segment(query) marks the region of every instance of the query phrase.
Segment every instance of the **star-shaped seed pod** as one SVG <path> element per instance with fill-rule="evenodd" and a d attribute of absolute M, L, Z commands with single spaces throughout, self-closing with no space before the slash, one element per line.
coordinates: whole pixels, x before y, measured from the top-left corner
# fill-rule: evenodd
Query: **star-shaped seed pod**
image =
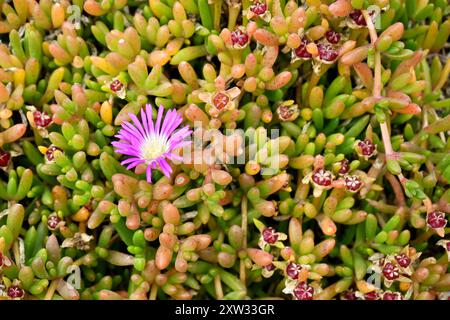
<path fill-rule="evenodd" d="M 354 146 L 355 151 L 358 155 L 366 160 L 376 155 L 377 153 L 377 149 L 376 144 L 373 143 L 371 139 L 367 138 L 363 140 L 356 140 Z"/>
<path fill-rule="evenodd" d="M 291 51 L 291 63 L 293 63 L 297 61 L 305 61 L 309 60 L 313 58 L 313 56 L 311 52 L 314 52 L 313 48 L 315 47 L 314 43 L 309 40 L 305 35 L 301 39 L 300 44 L 299 46 Z"/>
<path fill-rule="evenodd" d="M 72 247 L 80 250 L 87 251 L 90 249 L 90 242 L 95 238 L 85 233 L 76 232 L 72 238 L 66 238 L 61 245 L 61 248 L 68 248 Z"/>
<path fill-rule="evenodd" d="M 199 93 L 199 98 L 208 105 L 206 107 L 208 113 L 214 118 L 216 118 L 222 113 L 228 110 L 232 110 L 236 108 L 236 98 L 240 95 L 241 91 L 238 87 L 233 87 L 225 91 L 224 85 L 216 85 L 216 90 L 213 92 L 203 92 Z M 222 81 L 217 81 L 216 84 L 221 82 Z"/>
<path fill-rule="evenodd" d="M 409 274 L 402 274 L 403 269 L 398 268 L 401 267 L 396 260 L 392 262 L 392 257 L 379 253 L 374 254 L 368 259 L 373 263 L 369 266 L 373 271 L 383 277 L 384 284 L 387 288 L 391 287 L 393 283 L 397 281 L 400 282 L 405 282 L 410 283 L 413 281 L 407 277 Z"/>
<path fill-rule="evenodd" d="M 27 119 L 31 127 L 36 130 L 39 134 L 41 136 L 44 138 L 48 138 L 48 132 L 47 127 L 49 127 L 53 122 L 53 118 L 50 114 L 45 111 L 38 110 L 35 106 L 29 105 L 25 107 L 28 110 L 26 114 Z"/>
<path fill-rule="evenodd" d="M 251 4 L 247 10 L 245 10 L 244 14 L 249 20 L 254 19 L 260 19 L 266 22 L 270 22 L 271 18 L 271 13 L 265 0 L 254 0 Z"/>
<path fill-rule="evenodd" d="M 282 102 L 278 104 L 276 111 L 278 117 L 280 121 L 284 122 L 293 121 L 297 119 L 300 113 L 299 114 L 299 109 L 297 104 L 294 104 L 294 100 L 288 100 Z"/>
<path fill-rule="evenodd" d="M 121 99 L 125 99 L 126 95 L 126 93 L 127 85 L 122 76 L 117 76 L 119 77 L 115 77 L 110 80 L 105 81 L 104 85 L 102 86 L 102 90 L 103 90 L 112 94 L 120 98 Z"/>
<path fill-rule="evenodd" d="M 332 172 L 324 169 L 325 168 L 317 168 L 306 175 L 302 180 L 302 184 L 312 183 L 314 189 L 313 193 L 314 197 L 319 197 L 324 190 L 328 190 L 332 188 L 333 184 L 334 176 Z"/>
<path fill-rule="evenodd" d="M 263 250 L 270 250 L 270 247 L 273 246 L 279 248 L 284 248 L 284 244 L 281 242 L 287 239 L 287 235 L 281 232 L 277 232 L 273 227 L 266 227 L 261 221 L 257 219 L 252 219 L 255 225 L 261 234 L 258 242 L 258 246 Z"/>
<path fill-rule="evenodd" d="M 435 210 L 434 211 L 428 212 L 426 218 L 427 227 L 434 230 L 440 237 L 444 237 L 445 235 L 445 228 L 447 224 L 448 221 L 447 221 L 445 213 L 441 211 Z"/>
<path fill-rule="evenodd" d="M 449 263 L 450 261 L 450 240 L 439 240 L 436 244 L 443 247 L 446 251 Z"/>

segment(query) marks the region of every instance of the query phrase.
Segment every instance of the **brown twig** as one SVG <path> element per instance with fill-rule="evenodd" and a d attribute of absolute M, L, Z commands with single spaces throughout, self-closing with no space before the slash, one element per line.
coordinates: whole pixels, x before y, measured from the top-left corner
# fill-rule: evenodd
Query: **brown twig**
<path fill-rule="evenodd" d="M 401 185 L 394 175 L 386 171 L 385 176 L 386 178 L 390 184 L 394 192 L 397 205 L 401 206 L 405 206 L 405 197 L 403 191 L 403 189 Z"/>

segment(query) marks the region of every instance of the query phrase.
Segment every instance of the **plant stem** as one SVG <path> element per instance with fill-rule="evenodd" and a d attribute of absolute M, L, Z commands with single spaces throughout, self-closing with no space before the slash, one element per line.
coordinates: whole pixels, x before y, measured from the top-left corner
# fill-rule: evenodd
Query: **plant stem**
<path fill-rule="evenodd" d="M 215 0 L 214 3 L 214 28 L 215 30 L 220 31 L 220 26 L 221 12 L 223 1 L 224 0 Z"/>
<path fill-rule="evenodd" d="M 378 38 L 373 22 L 367 10 L 362 10 L 367 26 L 369 33 L 372 45 L 374 46 L 375 54 L 374 79 L 373 89 L 372 93 L 375 98 L 380 98 L 382 89 L 381 72 L 381 56 L 380 52 L 376 49 L 375 44 Z M 390 159 L 395 156 L 390 139 L 390 135 L 388 127 L 387 121 L 380 123 L 380 125 L 384 147 L 385 148 L 386 160 Z"/>
<path fill-rule="evenodd" d="M 52 281 L 45 295 L 44 300 L 52 300 L 52 298 L 60 280 L 60 278 L 59 278 L 52 280 Z"/>
<path fill-rule="evenodd" d="M 158 288 L 157 284 L 154 283 L 151 288 L 151 290 L 149 296 L 149 300 L 156 300 Z"/>
<path fill-rule="evenodd" d="M 246 251 L 247 249 L 247 227 L 248 223 L 247 218 L 248 220 L 247 213 L 247 197 L 243 196 L 241 205 L 242 223 L 241 227 L 242 229 L 243 238 L 242 249 Z M 244 286 L 246 285 L 246 271 L 245 260 L 241 258 L 240 265 L 240 279 Z"/>
<path fill-rule="evenodd" d="M 224 296 L 221 282 L 221 278 L 220 275 L 216 275 L 214 278 L 214 284 L 216 295 L 216 299 L 221 300 L 223 297 Z"/>
<path fill-rule="evenodd" d="M 386 178 L 390 184 L 394 192 L 397 204 L 400 206 L 405 206 L 405 204 L 406 204 L 402 186 L 401 185 L 394 175 L 386 171 L 385 176 Z"/>
<path fill-rule="evenodd" d="M 227 26 L 230 31 L 233 31 L 235 28 L 237 19 L 240 12 L 241 4 L 241 3 L 235 0 L 230 0 L 226 2 L 229 7 L 229 13 L 228 26 Z"/>

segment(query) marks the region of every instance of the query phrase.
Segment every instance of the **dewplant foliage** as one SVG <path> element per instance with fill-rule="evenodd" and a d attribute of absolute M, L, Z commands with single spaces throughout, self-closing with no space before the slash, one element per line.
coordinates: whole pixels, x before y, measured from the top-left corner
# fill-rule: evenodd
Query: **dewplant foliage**
<path fill-rule="evenodd" d="M 448 299 L 450 288 L 450 242 L 447 218 L 450 211 L 450 116 L 448 38 L 450 31 L 449 6 L 446 0 L 335 0 L 247 0 L 53 1 L 17 0 L 0 3 L 0 299 L 249 299 L 278 297 L 297 300 L 362 299 L 367 300 Z"/>

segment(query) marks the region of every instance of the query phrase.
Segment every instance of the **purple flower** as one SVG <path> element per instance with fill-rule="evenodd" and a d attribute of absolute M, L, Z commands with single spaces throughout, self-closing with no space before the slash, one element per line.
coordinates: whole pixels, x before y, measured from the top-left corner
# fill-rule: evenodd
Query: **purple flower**
<path fill-rule="evenodd" d="M 129 122 L 123 122 L 122 127 L 118 134 L 114 136 L 122 140 L 111 143 L 116 147 L 118 153 L 129 156 L 129 158 L 121 162 L 122 165 L 128 165 L 126 169 L 130 169 L 144 163 L 147 167 L 146 175 L 148 182 L 151 182 L 151 169 L 160 169 L 168 178 L 172 172 L 172 169 L 166 160 L 183 160 L 180 156 L 171 152 L 176 149 L 188 145 L 192 141 L 182 141 L 192 133 L 188 125 L 175 132 L 183 120 L 177 113 L 175 109 L 168 110 L 163 120 L 164 107 L 160 105 L 155 125 L 152 119 L 152 109 L 151 105 L 147 104 L 145 110 L 141 108 L 141 121 L 133 114 L 129 114 L 133 123 Z"/>

